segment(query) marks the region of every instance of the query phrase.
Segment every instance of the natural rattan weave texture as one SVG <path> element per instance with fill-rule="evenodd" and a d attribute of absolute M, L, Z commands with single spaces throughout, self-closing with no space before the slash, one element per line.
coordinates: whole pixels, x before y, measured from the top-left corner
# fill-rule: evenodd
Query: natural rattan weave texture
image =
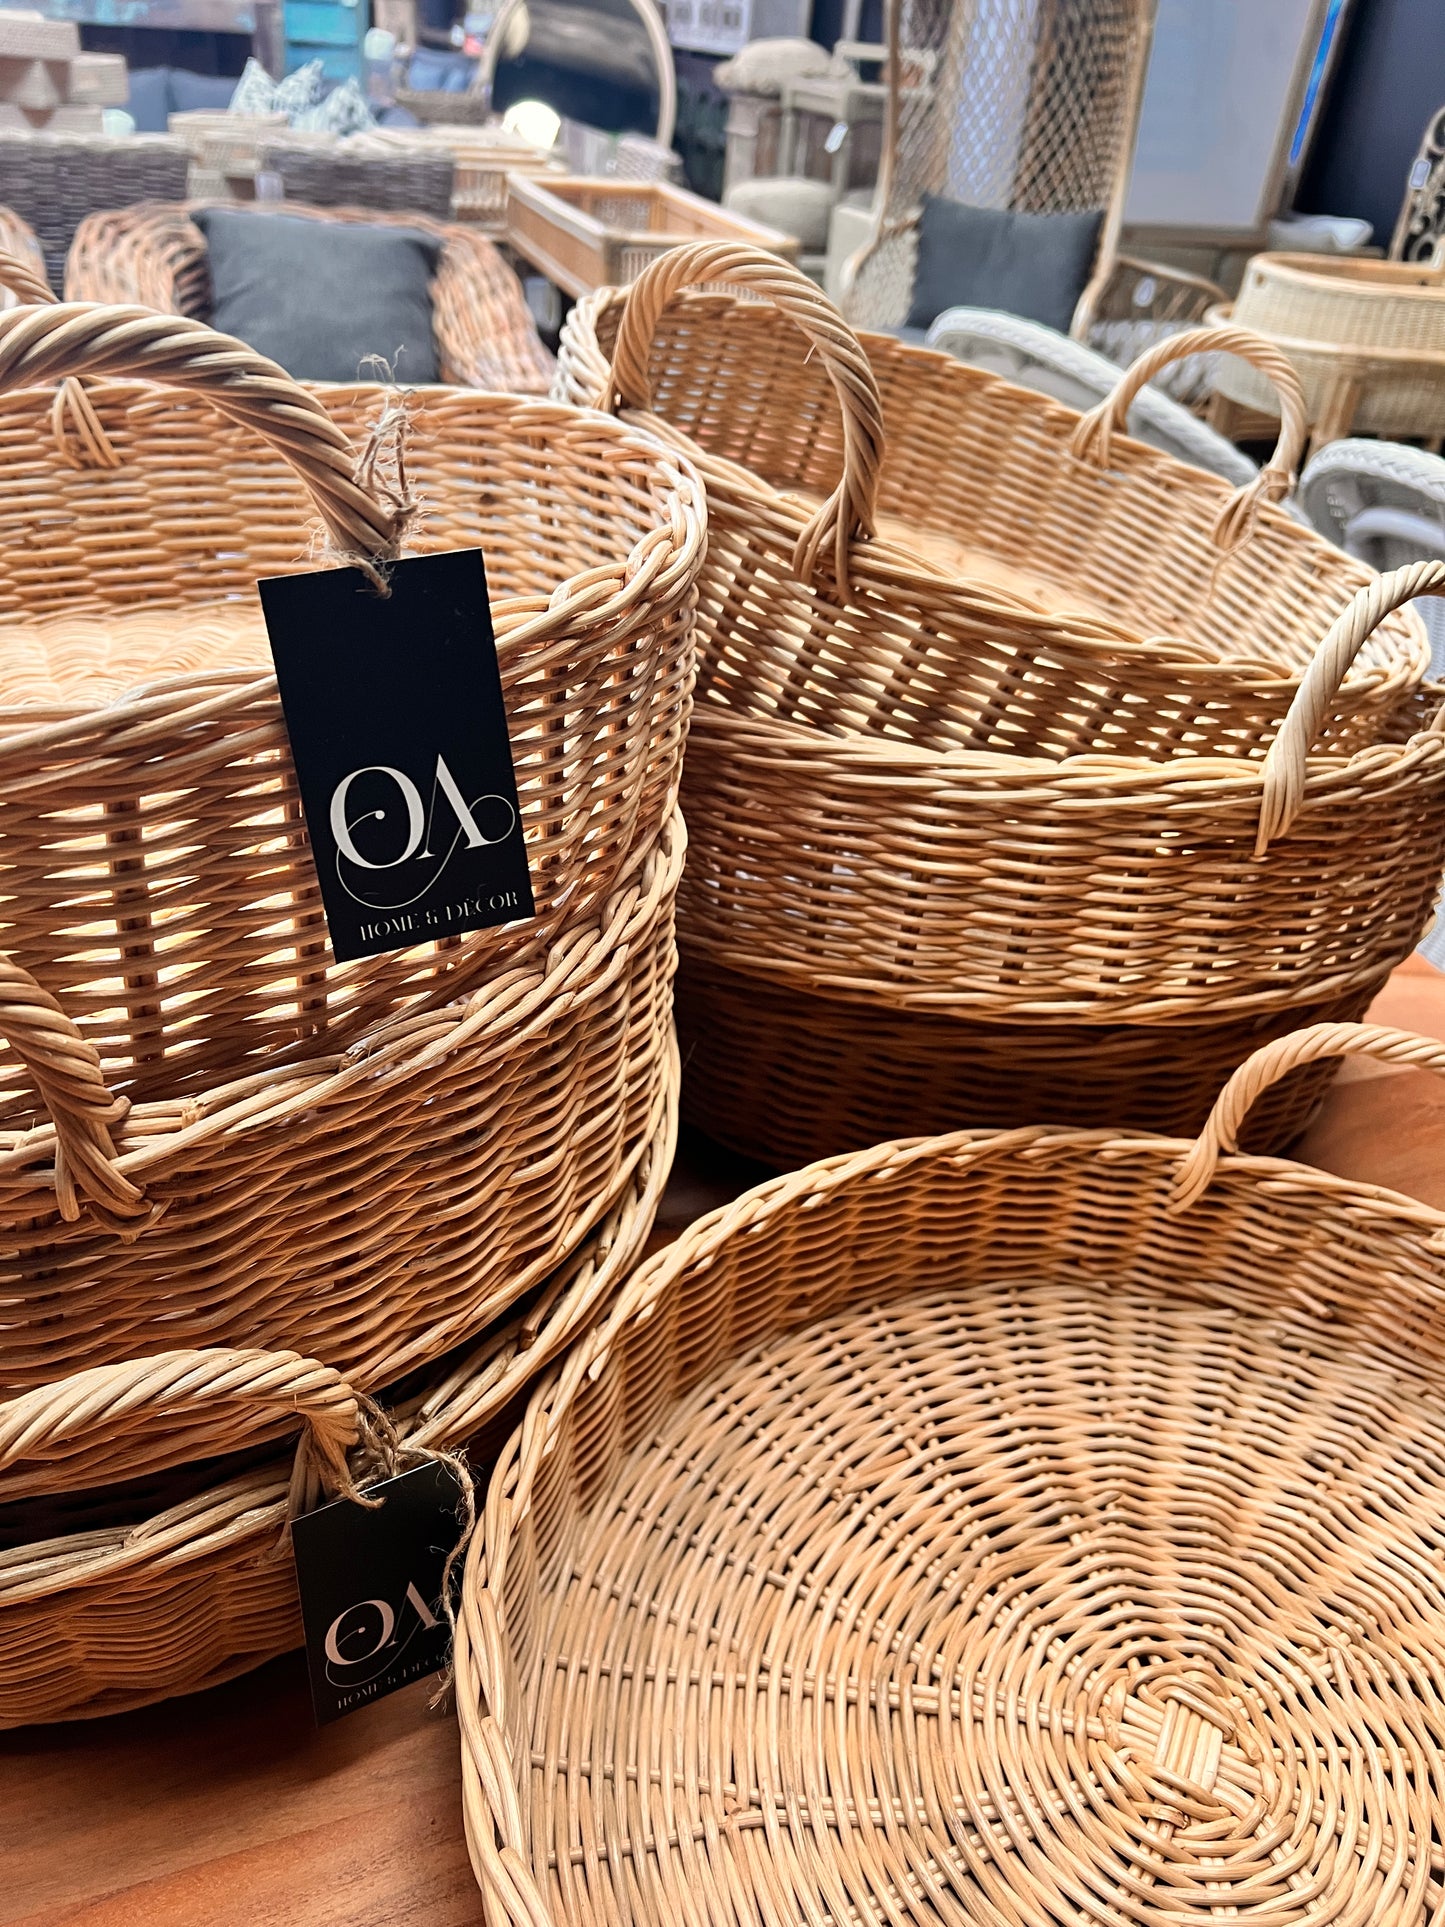
<path fill-rule="evenodd" d="M 677 816 L 608 901 L 513 953 L 505 970 L 467 999 L 366 1032 L 349 1049 L 126 1107 L 108 1097 L 93 1058 L 64 1016 L 8 967 L 1 978 L 0 1027 L 28 1058 L 56 1127 L 0 1130 L 0 1394 L 38 1387 L 71 1372 L 178 1346 L 223 1343 L 306 1351 L 369 1391 L 486 1329 L 573 1250 L 624 1187 L 653 1131 L 672 1049 L 673 905 L 685 844 Z"/>
<path fill-rule="evenodd" d="M 394 215 L 367 208 L 312 207 L 291 202 L 258 204 L 248 212 L 413 228 L 429 234 L 442 244 L 438 270 L 432 286 L 433 322 L 440 380 L 447 385 L 545 395 L 553 377 L 553 362 L 539 338 L 515 274 L 487 238 L 468 227 L 432 220 L 421 214 Z M 187 205 L 150 203 L 90 217 L 77 231 L 67 266 L 66 289 L 70 300 L 135 304 L 209 320 L 212 298 L 205 237 L 189 215 L 200 202 Z"/>
<path fill-rule="evenodd" d="M 183 1355 L 170 1366 L 121 1363 L 90 1377 L 88 1410 L 78 1415 L 71 1380 L 0 1408 L 0 1464 L 35 1468 L 42 1433 L 55 1450 L 62 1433 L 88 1478 L 97 1478 L 94 1446 L 112 1436 L 116 1411 L 131 1410 L 136 1438 L 154 1443 L 153 1467 L 182 1462 L 188 1435 L 175 1422 L 175 1387 L 185 1384 L 199 1414 L 224 1394 L 261 1387 L 309 1426 L 310 1453 L 296 1460 L 281 1450 L 200 1484 L 186 1471 L 166 1483 L 52 1497 L 47 1536 L 21 1535 L 21 1506 L 0 1502 L 0 1726 L 104 1714 L 216 1684 L 300 1643 L 300 1626 L 288 1518 L 321 1497 L 320 1469 L 333 1491 L 343 1469 L 368 1478 L 386 1469 L 385 1453 L 357 1452 L 327 1469 L 326 1441 L 338 1452 L 357 1436 L 357 1396 L 334 1372 L 294 1355 L 208 1351 Z M 470 1351 L 436 1366 L 392 1405 L 401 1467 L 419 1450 L 456 1450 L 480 1435 L 607 1298 L 635 1260 L 651 1226 L 673 1156 L 676 1055 L 666 1091 L 634 1173 L 613 1210 L 517 1320 Z M 210 1431 L 232 1449 L 246 1441 L 245 1406 L 212 1409 Z M 50 1494 L 58 1485 L 54 1460 L 42 1464 Z M 30 1425 L 23 1445 L 17 1419 L 22 1410 Z M 19 1491 L 12 1468 L 0 1492 Z"/>
<path fill-rule="evenodd" d="M 1296 1059 L 1360 1048 L 1445 1071 L 1445 1048 L 1404 1034 L 1341 1027 L 1305 1033 L 1250 1060 L 1180 1184 L 1180 1141 L 1039 1129 L 887 1145 L 776 1180 L 699 1223 L 627 1284 L 613 1312 L 546 1377 L 499 1458 L 467 1562 L 456 1662 L 468 1837 L 489 1923 L 518 1927 L 812 1921 L 993 1927 L 1173 1927 L 1228 1919 L 1268 1927 L 1426 1927 L 1445 1907 L 1437 1829 L 1445 1788 L 1445 1401 L 1442 1392 L 1445 1214 L 1274 1159 L 1217 1158 L 1250 1094 Z"/>
<path fill-rule="evenodd" d="M 122 208 L 137 202 L 181 199 L 186 191 L 189 156 L 184 143 L 167 135 L 145 134 L 116 137 L 0 131 L 0 203 L 10 208 L 29 224 L 41 241 L 53 290 L 62 289 L 67 255 L 78 225 L 96 210 Z"/>
<path fill-rule="evenodd" d="M 758 1156 L 820 1143 L 794 1134 L 783 1091 L 808 1086 L 817 1115 L 848 1115 L 853 1145 L 912 1128 L 891 1102 L 864 1117 L 860 1092 L 884 1087 L 861 1057 L 852 1091 L 839 1036 L 877 1028 L 875 1064 L 895 1055 L 899 1087 L 981 1096 L 947 1123 L 1002 1123 L 1031 1092 L 1058 1121 L 1148 1122 L 1127 1025 L 1189 1029 L 1154 1048 L 1193 1063 L 1170 1126 L 1194 1126 L 1242 1047 L 1290 1024 L 1361 1013 L 1382 978 L 1418 941 L 1445 863 L 1445 735 L 1431 727 L 1440 695 L 1419 696 L 1426 638 L 1402 603 L 1445 582 L 1438 565 L 1379 581 L 1258 500 L 1283 482 L 1304 422 L 1292 376 L 1245 334 L 1231 338 L 1280 376 L 1290 449 L 1244 493 L 1111 432 L 1139 384 L 1174 348 L 1151 351 L 1091 417 L 925 351 L 869 338 L 866 355 L 815 289 L 779 265 L 711 248 L 668 257 L 636 285 L 624 311 L 608 296 L 574 311 L 559 368 L 570 389 L 656 404 L 643 420 L 698 455 L 712 518 L 699 615 L 699 692 L 683 787 L 692 847 L 678 912 L 685 959 L 732 983 L 731 1007 L 710 1024 L 699 979 L 690 986 L 688 1116 Z M 794 1038 L 783 1059 L 748 1038 L 744 1004 L 759 981 L 790 1004 L 772 1039 Z M 956 1018 L 957 1074 L 942 1076 L 940 1024 L 910 1034 L 901 1011 Z M 695 296 L 662 308 L 688 280 L 741 281 L 768 301 Z M 1279 1144 L 1303 1123 L 1311 1093 L 1304 1081 L 1279 1103 Z M 877 517 L 889 540 L 847 539 Z"/>
<path fill-rule="evenodd" d="M 1266 1041 L 1294 1032 L 1302 1022 L 1344 1022 L 1362 1017 L 1385 979 L 1372 979 L 1342 993 L 1271 1008 L 1251 999 L 1234 1018 L 1109 1024 L 1035 1020 L 1024 1025 L 971 1017 L 965 1007 L 894 1007 L 844 997 L 718 962 L 708 949 L 683 947 L 676 991 L 678 1029 L 686 1072 L 683 1087 L 683 1118 L 730 1148 L 781 1170 L 892 1138 L 944 1132 L 964 1118 L 977 1127 L 1005 1129 L 1052 1117 L 1091 1129 L 1123 1119 L 1134 1129 L 1181 1136 L 1200 1129 L 1231 1066 Z M 1247 1149 L 1288 1147 L 1320 1104 L 1337 1066 L 1329 1060 L 1302 1068 L 1270 1089 L 1250 1116 Z"/>
<path fill-rule="evenodd" d="M 32 973 L 98 1051 L 105 1077 L 127 1096 L 168 1101 L 252 1069 L 340 1049 L 401 1002 L 446 1002 L 506 967 L 507 957 L 602 900 L 661 830 L 675 804 L 692 674 L 691 627 L 704 515 L 696 480 L 652 442 L 604 420 L 536 401 L 433 388 L 410 398 L 406 479 L 421 505 L 409 539 L 417 549 L 481 546 L 485 555 L 539 921 L 353 965 L 332 965 L 254 584 L 257 577 L 307 566 L 314 510 L 289 463 L 323 489 L 342 546 L 376 552 L 392 525 L 349 475 L 386 399 L 376 386 L 328 390 L 325 405 L 196 322 L 99 308 L 0 315 L 0 363 L 22 379 L 47 380 L 79 367 L 199 365 L 203 392 L 269 426 L 271 445 L 194 399 L 135 382 L 87 385 L 115 467 L 69 467 L 55 447 L 49 394 L 32 389 L 0 404 L 0 841 L 0 947 Z M 33 1086 L 10 1049 L 0 1054 L 0 1123 L 23 1129 L 37 1119 Z M 79 332 L 96 341 L 82 358 L 70 344 Z M 217 375 L 215 356 L 237 359 L 237 372 Z"/>

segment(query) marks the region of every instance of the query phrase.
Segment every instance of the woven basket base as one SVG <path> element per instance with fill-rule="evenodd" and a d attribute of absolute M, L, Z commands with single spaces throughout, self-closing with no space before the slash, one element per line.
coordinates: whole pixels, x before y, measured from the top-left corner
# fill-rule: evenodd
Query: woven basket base
<path fill-rule="evenodd" d="M 1263 1319 L 1121 1283 L 936 1288 L 831 1316 L 712 1371 L 648 1430 L 548 1564 L 522 1712 L 531 1861 L 554 1921 L 960 1922 L 1058 1927 L 1205 1921 L 1425 1923 L 1445 1905 L 1435 1833 L 1445 1788 L 1445 1406 L 1422 1386 L 1357 1356 L 1326 1331 L 1308 1350 Z"/>
<path fill-rule="evenodd" d="M 298 1646 L 302 1634 L 286 1514 L 292 1454 L 275 1454 L 201 1490 L 185 1489 L 184 1474 L 153 1482 L 163 1503 L 139 1518 L 127 1516 L 132 1495 L 122 1491 L 57 1496 L 57 1517 L 68 1511 L 74 1523 L 64 1535 L 43 1540 L 0 1548 L 0 1727 L 107 1715 L 217 1685 Z M 385 1398 L 404 1440 L 451 1451 L 472 1443 L 482 1466 L 535 1377 L 602 1307 L 633 1266 L 650 1232 L 671 1165 L 677 1130 L 677 1059 L 674 1051 L 651 1124 L 650 1139 L 623 1194 L 581 1247 L 507 1325 L 414 1375 Z M 0 1511 L 34 1520 L 41 1510 L 34 1502 Z"/>
<path fill-rule="evenodd" d="M 1341 998 L 1211 1025 L 1131 1026 L 991 1023 L 847 1002 L 787 988 L 720 967 L 684 949 L 676 989 L 677 1020 L 684 1064 L 683 1119 L 720 1143 L 781 1170 L 885 1141 L 967 1128 L 1019 1128 L 1043 1121 L 1085 1128 L 1129 1127 L 1177 1137 L 1196 1135 L 1227 1076 L 1259 1045 L 1310 1023 L 1358 1019 L 1380 987 L 1374 983 Z M 1300 1069 L 1271 1089 L 1254 1109 L 1243 1137 L 1246 1150 L 1282 1152 L 1305 1130 L 1338 1066 L 1329 1061 Z"/>

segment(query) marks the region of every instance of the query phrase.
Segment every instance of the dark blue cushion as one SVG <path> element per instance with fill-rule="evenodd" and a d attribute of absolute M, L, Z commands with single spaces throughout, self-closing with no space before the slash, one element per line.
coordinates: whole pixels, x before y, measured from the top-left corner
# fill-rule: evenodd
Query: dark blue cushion
<path fill-rule="evenodd" d="M 190 111 L 200 109 L 220 110 L 228 107 L 237 84 L 236 77 L 205 75 L 174 68 L 171 72 L 171 95 L 174 111 Z"/>
<path fill-rule="evenodd" d="M 138 132 L 153 133 L 166 131 L 171 107 L 170 84 L 170 70 L 165 67 L 130 69 L 127 111 L 131 114 Z"/>
<path fill-rule="evenodd" d="M 212 324 L 218 331 L 238 337 L 302 380 L 351 382 L 377 378 L 365 364 L 374 355 L 389 363 L 401 383 L 434 383 L 439 379 L 430 288 L 441 253 L 438 239 L 413 229 L 265 213 L 252 209 L 213 206 L 198 210 L 193 218 L 206 235 L 213 292 Z"/>
<path fill-rule="evenodd" d="M 909 326 L 927 329 L 942 311 L 959 305 L 1004 311 L 1066 333 L 1093 267 L 1103 215 L 1100 211 L 1036 214 L 974 207 L 944 197 L 925 196 L 921 219 Z"/>

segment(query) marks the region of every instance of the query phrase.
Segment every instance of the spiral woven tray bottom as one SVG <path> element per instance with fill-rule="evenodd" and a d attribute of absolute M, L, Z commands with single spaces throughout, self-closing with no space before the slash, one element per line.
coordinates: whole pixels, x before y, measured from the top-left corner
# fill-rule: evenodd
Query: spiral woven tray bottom
<path fill-rule="evenodd" d="M 530 1679 L 532 1860 L 566 1921 L 1103 1923 L 1200 1921 L 1416 1923 L 1441 1917 L 1440 1819 L 1445 1803 L 1445 1404 L 1424 1387 L 1213 1306 L 1079 1286 L 915 1295 L 796 1332 L 720 1372 L 675 1408 L 576 1532 Z"/>

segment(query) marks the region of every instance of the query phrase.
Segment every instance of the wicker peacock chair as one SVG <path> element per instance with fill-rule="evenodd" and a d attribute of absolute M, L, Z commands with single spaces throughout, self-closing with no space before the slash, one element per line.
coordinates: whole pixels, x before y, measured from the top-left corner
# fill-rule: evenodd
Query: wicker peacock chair
<path fill-rule="evenodd" d="M 978 207 L 1029 214 L 1098 213 L 1101 217 L 1094 267 L 1073 314 L 1071 334 L 1117 360 L 1129 360 L 1160 335 L 1197 322 L 1220 294 L 1207 280 L 1120 254 L 1118 246 L 1152 36 L 1156 0 L 1038 0 L 1036 5 L 976 4 L 976 0 L 889 0 L 888 119 L 870 233 L 843 270 L 841 307 L 855 327 L 896 328 L 906 319 L 913 283 L 919 219 L 924 196 L 945 196 Z"/>

